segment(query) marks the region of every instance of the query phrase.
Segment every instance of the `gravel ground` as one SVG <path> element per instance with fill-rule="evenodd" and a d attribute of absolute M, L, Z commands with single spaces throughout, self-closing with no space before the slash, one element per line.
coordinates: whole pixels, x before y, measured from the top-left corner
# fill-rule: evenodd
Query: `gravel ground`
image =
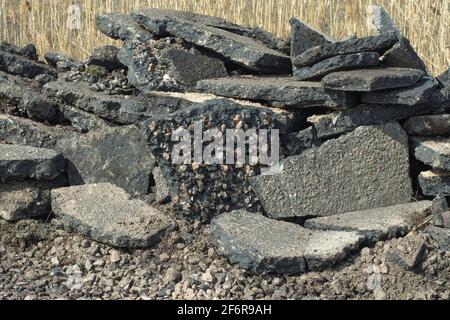
<path fill-rule="evenodd" d="M 374 248 L 367 248 L 332 270 L 295 276 L 253 275 L 246 271 L 230 265 L 225 258 L 218 255 L 209 238 L 208 227 L 198 223 L 179 222 L 180 227 L 152 250 L 128 252 L 120 251 L 79 236 L 57 229 L 53 224 L 35 220 L 29 220 L 11 224 L 0 220 L 0 299 L 218 299 L 445 299 L 450 300 L 450 253 L 439 251 L 431 239 L 427 239 L 427 250 L 416 272 L 407 271 L 385 259 L 385 254 L 388 249 L 402 244 L 402 239 L 377 244 Z"/>

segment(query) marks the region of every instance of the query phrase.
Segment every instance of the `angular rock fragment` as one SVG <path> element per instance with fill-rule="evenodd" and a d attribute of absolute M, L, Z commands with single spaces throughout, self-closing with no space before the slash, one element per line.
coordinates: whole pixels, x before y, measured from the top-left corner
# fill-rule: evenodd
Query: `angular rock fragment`
<path fill-rule="evenodd" d="M 141 200 L 132 200 L 124 190 L 109 184 L 92 184 L 88 185 L 56 189 L 52 190 L 51 195 L 52 210 L 56 217 L 52 222 L 63 227 L 67 230 L 79 233 L 96 241 L 120 248 L 148 248 L 159 242 L 174 226 L 173 222 L 167 217 Z"/>
<path fill-rule="evenodd" d="M 41 148 L 45 148 L 54 149 L 57 140 L 62 136 L 74 134 L 74 132 L 58 127 L 49 126 L 26 119 L 14 116 L 0 114 L 0 141 L 10 144 L 23 145 Z"/>
<path fill-rule="evenodd" d="M 301 54 L 305 51 L 313 47 L 333 42 L 333 40 L 329 37 L 316 30 L 302 21 L 301 21 L 296 18 L 292 17 L 290 20 L 291 28 L 291 58 L 294 58 Z"/>
<path fill-rule="evenodd" d="M 427 247 L 426 242 L 426 237 L 421 234 L 411 234 L 401 240 L 396 247 L 392 247 L 387 251 L 386 256 L 387 260 L 398 265 L 404 269 L 410 271 L 416 268 L 422 260 Z"/>
<path fill-rule="evenodd" d="M 441 85 L 445 87 L 450 88 L 450 67 L 448 70 L 443 73 L 439 76 L 437 78 Z"/>
<path fill-rule="evenodd" d="M 382 7 L 375 5 L 371 5 L 369 8 L 369 20 L 380 34 L 386 34 L 393 33 L 397 34 L 399 41 L 390 49 L 385 53 L 381 59 L 382 61 L 382 66 L 387 67 L 397 67 L 418 69 L 426 72 L 427 69 L 425 64 L 414 49 L 407 38 L 403 36 L 399 28 L 392 20 L 388 12 Z"/>
<path fill-rule="evenodd" d="M 131 39 L 135 39 L 141 42 L 145 42 L 153 38 L 152 34 L 143 28 L 130 16 L 125 14 L 115 13 L 108 13 L 106 14 L 100 14 L 96 16 L 96 25 L 98 30 L 99 30 L 107 36 L 111 38 L 125 41 Z"/>
<path fill-rule="evenodd" d="M 18 77 L 10 76 L 1 77 L 2 75 L 0 70 L 0 110 L 7 113 L 27 116 L 34 120 L 43 121 L 47 121 L 53 123 L 56 121 L 57 111 L 58 104 L 49 100 L 42 96 L 36 89 L 31 87 L 31 84 Z"/>
<path fill-rule="evenodd" d="M 288 158 L 282 161 L 277 172 L 272 175 L 260 176 L 255 177 L 250 180 L 253 190 L 261 202 L 267 214 L 274 218 L 285 218 L 315 216 L 326 216 L 409 202 L 412 191 L 412 186 L 409 174 L 409 162 L 408 139 L 406 134 L 398 123 L 392 122 L 383 126 L 359 127 L 354 131 L 335 140 L 327 141 L 319 147 L 304 151 L 301 155 Z"/>
<path fill-rule="evenodd" d="M 319 115 L 315 115 L 308 118 L 308 122 L 312 123 L 319 139 L 327 139 L 335 137 L 354 130 L 356 128 L 361 126 L 378 125 L 394 120 L 402 120 L 407 119 L 413 116 L 429 113 L 430 109 L 429 105 L 417 105 L 413 106 L 393 105 L 377 105 L 363 104 L 347 110 L 334 112 L 329 114 Z"/>
<path fill-rule="evenodd" d="M 412 137 L 411 142 L 415 158 L 424 163 L 436 169 L 450 171 L 450 138 L 443 138 L 439 137 L 433 138 L 428 138 Z"/>
<path fill-rule="evenodd" d="M 114 46 L 110 45 L 105 45 L 93 49 L 89 58 L 87 62 L 87 65 L 99 66 L 111 71 L 118 69 L 122 69 L 126 67 L 119 61 L 118 56 L 120 49 Z"/>
<path fill-rule="evenodd" d="M 56 76 L 57 74 L 56 70 L 53 69 L 46 65 L 27 58 L 20 55 L 14 54 L 4 51 L 0 50 L 0 70 L 8 73 L 25 77 L 30 78 L 34 78 L 39 75 L 43 74 L 47 74 L 52 76 Z"/>
<path fill-rule="evenodd" d="M 392 206 L 347 213 L 326 217 L 310 219 L 305 222 L 305 227 L 312 229 L 341 231 L 356 232 L 364 236 L 367 242 L 371 244 L 406 235 L 414 226 L 413 222 L 416 216 L 422 216 L 424 212 L 432 206 L 432 201 L 423 201 L 419 202 L 396 205 Z"/>
<path fill-rule="evenodd" d="M 412 46 L 407 38 L 401 36 L 398 43 L 396 44 L 384 54 L 381 58 L 381 66 L 386 67 L 396 67 L 418 69 L 426 72 L 427 68 L 425 64 L 416 52 Z"/>
<path fill-rule="evenodd" d="M 292 63 L 294 66 L 299 68 L 312 65 L 323 60 L 339 55 L 343 55 L 364 52 L 376 52 L 383 53 L 394 45 L 398 40 L 398 36 L 394 33 L 380 35 L 361 38 L 351 39 L 344 41 L 321 45 L 311 48 L 300 55 L 294 58 Z"/>
<path fill-rule="evenodd" d="M 67 104 L 78 108 L 87 112 L 95 114 L 110 121 L 122 124 L 132 124 L 141 120 L 140 114 L 139 110 L 148 109 L 146 103 L 138 98 L 119 95 L 112 96 L 104 93 L 92 91 L 87 84 L 79 82 L 75 83 L 60 81 L 54 81 L 46 84 L 43 89 L 43 93 L 48 97 L 54 99 L 63 104 Z"/>
<path fill-rule="evenodd" d="M 147 147 L 146 141 L 142 131 L 132 126 L 128 127 L 109 128 L 97 131 L 92 131 L 80 137 L 77 136 L 65 139 L 62 139 L 57 142 L 57 149 L 61 151 L 68 161 L 67 172 L 70 184 L 74 185 L 98 183 L 110 183 L 119 186 L 132 195 L 137 194 L 145 194 L 149 192 L 150 186 L 150 180 L 154 164 L 154 159 Z"/>
<path fill-rule="evenodd" d="M 67 105 L 58 105 L 58 118 L 61 123 L 66 122 L 70 122 L 71 126 L 78 129 L 83 133 L 89 132 L 90 131 L 104 129 L 112 126 L 108 121 L 104 120 L 99 117 L 95 115 L 79 109 L 75 107 Z"/>
<path fill-rule="evenodd" d="M 17 55 L 19 55 L 31 60 L 36 61 L 38 60 L 37 50 L 35 46 L 33 44 L 29 44 L 23 47 L 19 47 L 9 43 L 5 42 L 0 42 L 0 51 L 2 51 Z"/>
<path fill-rule="evenodd" d="M 313 127 L 308 128 L 303 130 L 299 132 L 293 133 L 286 135 L 285 140 L 280 143 L 285 144 L 281 147 L 285 149 L 285 155 L 290 156 L 297 155 L 308 149 L 321 146 L 321 142 L 316 133 Z"/>
<path fill-rule="evenodd" d="M 259 214 L 242 211 L 228 212 L 214 219 L 211 224 L 211 236 L 219 251 L 229 259 L 231 263 L 235 263 L 244 268 L 256 273 L 296 274 L 330 267 L 346 258 L 349 253 L 358 248 L 364 237 L 351 232 L 321 231 L 305 229 L 295 224 L 271 220 Z"/>
<path fill-rule="evenodd" d="M 167 112 L 156 114 L 140 125 L 145 129 L 151 151 L 158 163 L 159 170 L 165 181 L 164 185 L 157 182 L 156 188 L 158 193 L 159 185 L 169 189 L 172 202 L 181 213 L 191 217 L 198 217 L 209 218 L 215 214 L 236 209 L 245 208 L 253 209 L 260 206 L 251 190 L 248 179 L 270 165 L 267 161 L 259 161 L 255 163 L 245 160 L 239 163 L 236 153 L 238 146 L 242 150 L 242 145 L 237 143 L 236 135 L 250 136 L 253 129 L 259 134 L 262 129 L 266 129 L 269 136 L 276 133 L 271 131 L 276 128 L 281 142 L 286 134 L 293 132 L 303 118 L 302 113 L 296 113 L 278 109 L 265 107 L 259 104 L 219 98 L 202 100 L 201 95 L 197 95 L 197 101 L 183 107 Z M 204 149 L 200 150 L 201 159 L 194 157 L 199 144 L 199 132 L 217 132 L 218 129 L 222 132 L 223 142 L 218 136 L 214 135 L 214 140 L 204 141 Z M 231 150 L 231 155 L 226 149 L 218 150 L 213 164 L 206 157 L 206 148 L 211 149 L 215 144 L 224 146 L 226 141 Z M 277 145 L 267 136 L 267 144 L 275 149 Z M 184 146 L 191 147 L 192 153 L 186 152 L 186 156 L 181 150 Z M 284 155 L 285 150 L 281 146 L 279 150 L 280 157 Z M 276 152 L 266 155 L 275 160 Z M 248 149 L 246 145 L 244 154 L 248 155 Z"/>
<path fill-rule="evenodd" d="M 376 5 L 371 5 L 368 7 L 369 15 L 369 22 L 377 29 L 380 34 L 384 34 L 395 33 L 400 36 L 401 32 L 399 27 L 393 22 L 390 15 L 383 7 Z"/>
<path fill-rule="evenodd" d="M 419 104 L 430 103 L 432 95 L 436 92 L 436 85 L 435 81 L 427 77 L 424 77 L 415 85 L 411 87 L 375 92 L 369 92 L 365 93 L 362 97 L 362 101 L 366 103 L 381 104 L 391 104 L 406 105 L 411 106 Z"/>
<path fill-rule="evenodd" d="M 296 68 L 293 73 L 294 79 L 299 81 L 319 79 L 331 73 L 340 71 L 377 66 L 381 62 L 379 61 L 380 55 L 376 52 L 362 52 L 364 53 L 359 53 L 344 55 L 339 55 L 319 62 L 310 67 Z"/>
<path fill-rule="evenodd" d="M 244 77 L 236 78 L 231 78 L 215 79 L 199 81 L 197 85 L 197 90 L 221 96 L 260 101 L 263 101 L 278 107 L 301 108 L 316 106 L 324 106 L 333 109 L 346 109 L 355 105 L 356 101 L 352 95 L 344 92 L 328 91 L 321 87 L 319 83 L 313 82 L 301 82 L 286 78 L 260 77 Z"/>
<path fill-rule="evenodd" d="M 28 188 L 19 190 L 1 190 L 3 186 L 0 186 L 0 218 L 12 222 L 28 218 L 32 218 L 41 216 L 50 212 L 50 207 L 49 202 L 44 200 L 41 190 Z"/>
<path fill-rule="evenodd" d="M 156 200 L 161 203 L 166 203 L 170 201 L 171 193 L 170 187 L 165 179 L 161 169 L 159 167 L 155 167 L 153 171 L 153 178 L 155 183 L 156 195 Z"/>
<path fill-rule="evenodd" d="M 444 194 L 445 195 L 450 196 L 450 172 L 429 171 L 425 171 L 427 172 L 422 172 L 419 176 L 419 183 L 421 188 L 424 195 L 429 196 L 436 196 L 440 194 Z"/>
<path fill-rule="evenodd" d="M 444 228 L 440 228 L 432 226 L 430 226 L 425 229 L 425 233 L 430 235 L 436 242 L 440 249 L 444 251 L 450 252 L 450 229 Z"/>
<path fill-rule="evenodd" d="M 35 181 L 31 180 L 19 182 L 9 182 L 0 184 L 0 218 L 12 222 L 24 219 L 39 217 L 50 214 L 51 210 L 50 195 L 50 189 L 63 187 L 67 185 L 67 180 L 63 175 L 57 179 L 50 181 Z"/>
<path fill-rule="evenodd" d="M 51 66 L 61 71 L 69 71 L 73 69 L 78 69 L 82 67 L 82 63 L 71 58 L 60 53 L 52 52 L 48 52 L 44 54 L 44 57 L 47 63 Z"/>
<path fill-rule="evenodd" d="M 215 27 L 208 26 L 203 20 L 199 22 L 191 18 L 185 18 L 192 14 L 177 11 L 154 9 L 139 10 L 132 13 L 133 18 L 151 32 L 157 35 L 163 35 L 168 34 L 182 39 L 216 53 L 249 70 L 269 74 L 289 74 L 291 70 L 291 65 L 290 58 L 278 51 L 271 49 L 259 42 L 249 38 Z"/>
<path fill-rule="evenodd" d="M 65 171 L 65 160 L 63 156 L 55 151 L 49 149 L 37 148 L 24 146 L 0 144 L 0 180 L 4 182 L 13 179 L 26 179 L 51 180 L 56 178 L 63 172 Z"/>
<path fill-rule="evenodd" d="M 180 42 L 175 39 L 167 38 L 145 44 L 135 40 L 126 42 L 119 56 L 120 61 L 128 67 L 128 78 L 130 82 L 141 91 L 189 91 L 195 88 L 197 81 L 205 79 L 227 77 L 228 75 L 227 70 L 224 64 L 221 60 L 208 56 L 196 50 L 189 50 L 188 46 Z"/>
<path fill-rule="evenodd" d="M 388 89 L 407 87 L 411 86 L 417 83 L 425 74 L 422 70 L 403 68 L 381 68 L 379 69 L 364 69 L 347 71 L 335 72 L 324 77 L 321 82 L 324 87 L 330 89 L 344 91 L 358 91 L 363 92 L 378 91 Z"/>
<path fill-rule="evenodd" d="M 450 135 L 450 114 L 439 114 L 435 115 L 428 115 L 415 117 L 411 118 L 405 123 L 404 127 L 407 132 L 411 135 L 426 136 L 446 136 Z"/>

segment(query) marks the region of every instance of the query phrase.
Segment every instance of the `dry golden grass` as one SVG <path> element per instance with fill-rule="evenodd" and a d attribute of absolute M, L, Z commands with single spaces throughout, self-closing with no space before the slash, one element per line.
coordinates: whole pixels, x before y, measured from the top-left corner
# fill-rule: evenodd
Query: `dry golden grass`
<path fill-rule="evenodd" d="M 351 34 L 368 35 L 372 33 L 367 24 L 367 7 L 370 3 L 383 5 L 392 15 L 397 23 L 416 48 L 434 74 L 440 73 L 450 65 L 450 0 L 76 0 L 0 0 L 0 39 L 21 45 L 31 42 L 36 44 L 40 53 L 47 51 L 59 51 L 77 58 L 85 58 L 93 47 L 107 43 L 115 43 L 98 32 L 95 27 L 95 14 L 102 12 L 129 12 L 138 8 L 153 7 L 187 10 L 226 18 L 235 22 L 264 28 L 280 36 L 287 36 L 290 29 L 288 21 L 292 15 L 339 39 Z M 68 6 L 75 3 L 80 4 L 82 11 L 82 29 L 78 32 L 67 29 Z"/>

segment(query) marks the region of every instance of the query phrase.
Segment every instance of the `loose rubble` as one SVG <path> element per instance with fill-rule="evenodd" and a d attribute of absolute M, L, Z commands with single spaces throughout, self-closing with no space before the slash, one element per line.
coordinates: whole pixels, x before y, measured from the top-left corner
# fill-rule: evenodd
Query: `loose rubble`
<path fill-rule="evenodd" d="M 85 62 L 54 52 L 47 52 L 40 58 L 34 45 L 18 46 L 0 42 L 0 257 L 0 297 L 6 299 L 441 299 L 450 300 L 449 275 L 450 214 L 447 201 L 450 196 L 450 121 L 450 91 L 449 70 L 435 78 L 385 9 L 371 5 L 369 19 L 378 34 L 362 38 L 333 39 L 293 17 L 290 39 L 281 39 L 262 29 L 238 25 L 219 18 L 172 10 L 144 9 L 127 14 L 105 13 L 97 16 L 97 29 L 118 42 L 95 48 Z M 233 146 L 244 146 L 245 154 L 223 145 L 229 134 Z M 246 154 L 252 141 L 260 147 L 257 155 Z M 271 155 L 274 162 L 262 162 Z"/>

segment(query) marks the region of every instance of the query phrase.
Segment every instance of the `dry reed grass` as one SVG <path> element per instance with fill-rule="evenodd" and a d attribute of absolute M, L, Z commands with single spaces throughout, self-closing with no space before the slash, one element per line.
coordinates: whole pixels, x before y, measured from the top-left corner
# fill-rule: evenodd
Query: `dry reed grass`
<path fill-rule="evenodd" d="M 186 10 L 223 17 L 235 22 L 264 28 L 280 36 L 287 36 L 290 29 L 288 21 L 291 16 L 295 16 L 339 39 L 351 34 L 362 36 L 372 33 L 366 22 L 368 4 L 381 4 L 391 13 L 397 23 L 416 48 L 434 74 L 440 73 L 450 65 L 450 0 L 0 0 L 0 39 L 22 45 L 31 42 L 36 44 L 40 53 L 47 51 L 59 51 L 77 58 L 85 58 L 93 47 L 107 43 L 115 43 L 98 32 L 95 28 L 95 14 L 102 12 L 129 12 L 139 8 L 154 7 Z M 82 31 L 72 31 L 67 28 L 68 6 L 75 3 L 80 4 L 82 11 Z"/>

